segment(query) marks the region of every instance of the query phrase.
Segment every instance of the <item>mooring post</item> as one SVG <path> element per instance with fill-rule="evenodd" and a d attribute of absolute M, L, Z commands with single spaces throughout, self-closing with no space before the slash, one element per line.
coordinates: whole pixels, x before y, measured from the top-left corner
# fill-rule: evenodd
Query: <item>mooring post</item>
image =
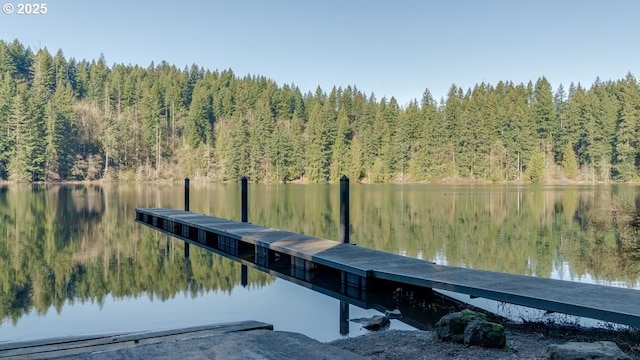
<path fill-rule="evenodd" d="M 241 179 L 241 222 L 247 222 L 248 220 L 248 206 L 247 202 L 248 188 L 248 179 L 245 175 Z"/>
<path fill-rule="evenodd" d="M 247 287 L 248 283 L 248 268 L 245 264 L 241 265 L 241 284 L 243 287 Z"/>
<path fill-rule="evenodd" d="M 344 301 L 340 301 L 340 312 L 339 316 L 340 320 L 339 319 L 340 325 L 340 333 L 341 335 L 345 335 L 349 334 L 349 303 Z"/>
<path fill-rule="evenodd" d="M 241 177 L 241 222 L 248 222 L 248 180 L 246 176 Z M 248 269 L 246 265 L 241 265 L 241 285 L 245 288 L 248 284 Z"/>
<path fill-rule="evenodd" d="M 350 228 L 349 221 L 350 223 L 349 214 L 349 178 L 344 174 L 340 179 L 340 239 L 342 243 L 350 243 L 350 236 L 349 232 Z"/>
<path fill-rule="evenodd" d="M 185 211 L 189 211 L 189 203 L 190 199 L 189 188 L 189 183 L 190 181 L 188 177 L 184 180 L 185 184 L 184 197 L 184 204 Z M 189 259 L 190 255 L 190 252 L 189 243 L 185 241 L 184 244 L 184 255 L 185 259 Z"/>
<path fill-rule="evenodd" d="M 185 211 L 189 211 L 189 186 L 190 180 L 188 177 L 184 179 L 185 184 L 184 197 L 184 209 Z"/>

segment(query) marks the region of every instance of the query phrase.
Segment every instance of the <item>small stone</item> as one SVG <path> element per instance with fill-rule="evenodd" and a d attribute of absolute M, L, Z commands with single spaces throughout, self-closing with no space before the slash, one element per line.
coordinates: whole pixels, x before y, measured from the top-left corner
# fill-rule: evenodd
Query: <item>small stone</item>
<path fill-rule="evenodd" d="M 385 316 L 391 319 L 398 319 L 402 318 L 402 315 L 399 309 L 395 309 L 393 310 L 386 310 L 385 312 Z"/>
<path fill-rule="evenodd" d="M 549 360 L 575 360 L 582 359 L 615 360 L 630 360 L 629 356 L 620 350 L 618 346 L 614 342 L 608 341 L 600 341 L 591 343 L 583 342 L 572 342 L 562 345 L 549 345 L 547 349 L 547 355 Z"/>
<path fill-rule="evenodd" d="M 386 327 L 391 323 L 388 317 L 380 315 L 375 315 L 370 318 L 353 319 L 350 321 L 361 323 L 364 329 L 371 330 L 379 330 Z"/>

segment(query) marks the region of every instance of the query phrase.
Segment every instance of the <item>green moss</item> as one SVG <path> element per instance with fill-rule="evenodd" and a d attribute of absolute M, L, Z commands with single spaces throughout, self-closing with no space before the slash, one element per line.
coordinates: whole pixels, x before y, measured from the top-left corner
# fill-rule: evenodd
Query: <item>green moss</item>
<path fill-rule="evenodd" d="M 492 327 L 492 332 L 497 336 L 502 336 L 505 334 L 505 330 L 503 326 L 499 324 L 493 323 L 491 323 Z"/>
<path fill-rule="evenodd" d="M 463 320 L 469 321 L 478 318 L 486 321 L 487 319 L 486 315 L 481 313 L 476 312 L 471 310 L 463 310 L 459 313 L 461 314 L 460 318 Z"/>

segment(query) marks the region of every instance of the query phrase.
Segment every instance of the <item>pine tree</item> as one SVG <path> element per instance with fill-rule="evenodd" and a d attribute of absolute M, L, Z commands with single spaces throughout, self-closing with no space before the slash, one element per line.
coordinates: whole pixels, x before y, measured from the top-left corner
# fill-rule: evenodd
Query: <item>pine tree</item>
<path fill-rule="evenodd" d="M 71 171 L 74 162 L 75 140 L 75 131 L 74 127 L 75 119 L 75 112 L 73 106 L 73 94 L 69 84 L 61 84 L 56 90 L 46 108 L 46 150 L 45 175 L 47 180 L 69 179 L 71 175 Z"/>
<path fill-rule="evenodd" d="M 618 179 L 626 181 L 631 180 L 637 176 L 637 165 L 636 161 L 639 151 L 638 136 L 638 132 L 640 113 L 640 93 L 637 82 L 634 76 L 629 73 L 620 86 L 620 96 L 621 108 L 619 118 L 617 124 L 617 137 L 615 147 L 616 154 L 614 168 Z"/>
<path fill-rule="evenodd" d="M 43 137 L 44 139 L 44 107 L 42 97 L 36 93 L 29 93 L 25 83 L 18 84 L 16 93 L 14 97 L 8 125 L 8 133 L 11 139 L 12 150 L 7 168 L 10 180 L 22 182 L 28 182 L 44 180 L 44 165 L 45 159 Z"/>
<path fill-rule="evenodd" d="M 15 83 L 9 71 L 6 72 L 0 75 L 0 179 L 8 179 L 7 167 L 12 150 L 13 143 L 9 134 L 9 129 L 8 128 L 11 114 L 12 102 L 15 92 Z M 0 40 L 0 49 L 3 44 Z"/>
<path fill-rule="evenodd" d="M 200 81 L 195 87 L 193 92 L 191 104 L 190 104 L 188 117 L 185 122 L 184 130 L 186 142 L 193 148 L 197 148 L 201 143 L 205 143 L 211 138 L 212 128 L 214 121 L 213 104 L 213 100 L 207 85 Z"/>
<path fill-rule="evenodd" d="M 446 171 L 446 176 L 457 177 L 460 173 L 460 168 L 464 167 L 465 160 L 460 160 L 461 151 L 465 148 L 468 141 L 469 133 L 463 118 L 462 98 L 460 94 L 462 90 L 453 85 L 448 92 L 443 115 L 443 126 L 444 124 L 446 142 L 442 148 L 451 150 L 445 152 L 447 160 L 445 167 L 454 171 Z"/>
<path fill-rule="evenodd" d="M 526 165 L 529 180 L 533 183 L 536 183 L 543 179 L 545 175 L 545 171 L 544 156 L 542 152 L 534 150 L 530 155 Z"/>
<path fill-rule="evenodd" d="M 537 136 L 541 143 L 544 156 L 545 168 L 549 169 L 553 162 L 554 134 L 558 133 L 559 125 L 556 120 L 556 113 L 551 86 L 544 76 L 538 79 L 535 85 L 534 91 L 533 114 L 535 118 L 536 129 Z"/>
<path fill-rule="evenodd" d="M 104 94 L 107 77 L 109 73 L 109 69 L 106 63 L 106 59 L 102 53 L 97 62 L 93 61 L 88 67 L 87 71 L 88 78 L 86 84 L 87 95 L 89 99 L 99 104 L 104 98 Z"/>
<path fill-rule="evenodd" d="M 398 144 L 394 143 L 395 134 L 398 130 L 399 114 L 399 107 L 396 100 L 392 97 L 387 105 L 385 98 L 381 99 L 380 105 L 381 115 L 376 118 L 380 123 L 381 133 L 381 141 L 379 155 L 381 162 L 380 171 L 378 177 L 380 182 L 387 182 L 393 179 L 397 172 L 400 164 L 399 157 L 400 159 Z"/>
<path fill-rule="evenodd" d="M 410 173 L 414 180 L 428 180 L 435 176 L 441 176 L 436 170 L 436 164 L 443 162 L 446 159 L 441 159 L 437 157 L 440 143 L 444 140 L 443 128 L 438 120 L 438 113 L 437 106 L 429 90 L 427 88 L 423 94 L 419 115 L 418 113 L 419 118 L 413 131 L 414 135 L 416 139 L 412 147 L 412 151 L 410 163 Z M 436 129 L 441 130 L 436 133 Z"/>
<path fill-rule="evenodd" d="M 408 172 L 411 156 L 412 149 L 414 146 L 414 140 L 416 133 L 415 129 L 420 120 L 420 111 L 417 102 L 412 101 L 404 111 L 400 113 L 395 127 L 395 131 L 392 136 L 392 142 L 394 146 L 394 152 L 396 157 L 395 162 L 396 166 L 394 167 L 395 173 L 400 175 L 400 181 L 404 182 Z"/>
<path fill-rule="evenodd" d="M 231 130 L 230 134 L 231 144 L 225 157 L 228 161 L 225 165 L 226 173 L 228 173 L 227 180 L 232 181 L 237 181 L 243 176 L 249 175 L 249 150 L 247 146 L 249 138 L 249 128 L 247 119 L 238 113 L 237 113 L 232 117 L 231 126 Z"/>
<path fill-rule="evenodd" d="M 305 161 L 305 154 L 306 144 L 304 134 L 305 134 L 304 123 L 303 119 L 300 118 L 297 113 L 294 113 L 293 117 L 290 123 L 289 130 L 286 136 L 289 136 L 289 142 L 291 145 L 291 154 L 288 171 L 287 172 L 290 180 L 299 179 L 304 175 L 305 167 L 304 165 Z"/>
<path fill-rule="evenodd" d="M 326 182 L 329 177 L 329 161 L 330 155 L 327 137 L 328 131 L 326 128 L 326 123 L 323 119 L 322 104 L 316 103 L 311 111 L 307 128 L 307 134 L 309 141 L 309 146 L 306 152 L 307 158 L 305 173 L 306 177 L 312 182 Z"/>
<path fill-rule="evenodd" d="M 575 179 L 578 173 L 578 166 L 577 159 L 573 150 L 572 146 L 567 142 L 563 151 L 562 159 L 562 165 L 565 175 L 570 179 Z"/>
<path fill-rule="evenodd" d="M 336 138 L 333 143 L 330 167 L 330 180 L 333 182 L 338 182 L 342 175 L 347 174 L 350 165 L 349 161 L 350 149 L 352 134 L 346 108 L 341 108 L 338 114 L 337 123 Z"/>
<path fill-rule="evenodd" d="M 531 123 L 531 118 L 527 104 L 527 91 L 523 85 L 518 85 L 509 87 L 505 100 L 506 113 L 505 118 L 507 123 L 506 124 L 503 137 L 509 158 L 509 163 L 508 180 L 522 179 L 522 174 L 524 169 L 526 157 L 536 149 L 537 142 L 534 133 L 535 130 Z"/>

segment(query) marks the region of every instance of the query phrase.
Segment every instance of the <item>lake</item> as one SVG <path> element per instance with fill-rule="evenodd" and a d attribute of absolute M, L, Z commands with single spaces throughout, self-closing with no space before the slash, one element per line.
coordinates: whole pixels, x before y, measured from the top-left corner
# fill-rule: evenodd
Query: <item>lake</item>
<path fill-rule="evenodd" d="M 183 259 L 183 243 L 134 222 L 135 207 L 184 208 L 183 184 L 92 184 L 88 185 L 11 185 L 0 187 L 0 342 L 72 335 L 164 329 L 243 320 L 256 320 L 271 323 L 279 330 L 300 332 L 324 342 L 340 337 L 339 300 L 250 268 L 247 287 L 241 285 L 240 264 L 192 246 L 190 262 Z M 640 206 L 640 188 L 631 185 L 539 186 L 351 185 L 351 239 L 356 245 L 456 266 L 640 289 Z M 249 185 L 249 222 L 330 239 L 338 239 L 339 185 Z M 239 184 L 191 184 L 190 211 L 240 220 Z M 350 305 L 350 318 L 367 317 L 379 312 Z M 349 337 L 366 332 L 356 323 L 349 323 Z M 407 324 L 394 320 L 392 328 L 413 329 Z"/>

